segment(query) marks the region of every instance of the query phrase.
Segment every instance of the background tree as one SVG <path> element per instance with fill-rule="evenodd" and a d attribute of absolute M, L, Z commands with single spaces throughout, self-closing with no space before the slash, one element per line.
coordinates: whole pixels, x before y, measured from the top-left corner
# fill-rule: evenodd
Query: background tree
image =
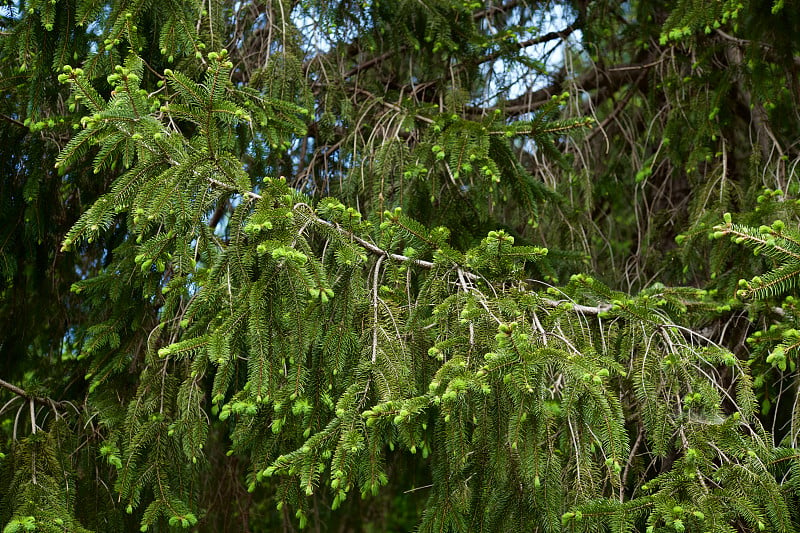
<path fill-rule="evenodd" d="M 0 131 L 3 144 L 0 318 L 0 519 L 5 531 L 283 530 L 558 531 L 793 531 L 799 526 L 796 293 L 800 252 L 797 230 L 797 11 L 779 1 L 569 2 L 244 2 L 51 0 L 6 3 L 0 11 Z"/>

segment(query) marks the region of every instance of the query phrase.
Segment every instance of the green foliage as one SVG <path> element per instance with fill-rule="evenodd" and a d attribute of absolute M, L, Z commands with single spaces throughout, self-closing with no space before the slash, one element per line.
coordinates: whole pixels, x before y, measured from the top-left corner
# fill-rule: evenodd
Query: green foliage
<path fill-rule="evenodd" d="M 800 412 L 794 386 L 800 342 L 796 294 L 800 277 L 796 124 L 785 110 L 796 102 L 782 90 L 794 67 L 795 48 L 765 29 L 776 15 L 758 2 L 589 2 L 484 4 L 443 1 L 252 3 L 173 1 L 166 3 L 61 0 L 19 3 L 2 14 L 2 85 L 3 141 L 20 146 L 4 164 L 5 223 L 25 230 L 0 229 L 0 319 L 0 521 L 5 531 L 262 530 L 313 526 L 344 530 L 495 531 L 794 531 L 798 528 Z M 566 39 L 578 28 L 582 35 L 556 61 L 532 47 Z M 544 89 L 526 89 L 531 73 L 554 74 Z M 562 12 L 566 28 L 546 34 L 546 18 Z"/>

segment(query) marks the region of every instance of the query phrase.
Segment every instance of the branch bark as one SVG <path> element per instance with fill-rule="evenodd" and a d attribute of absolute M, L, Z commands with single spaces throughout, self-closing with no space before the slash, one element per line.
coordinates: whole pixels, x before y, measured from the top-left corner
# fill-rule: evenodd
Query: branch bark
<path fill-rule="evenodd" d="M 45 406 L 53 408 L 65 408 L 67 403 L 53 400 L 47 397 L 42 397 L 31 394 L 19 387 L 0 378 L 0 387 L 9 391 L 26 400 Z"/>
<path fill-rule="evenodd" d="M 0 118 L 4 120 L 22 128 L 27 128 L 24 123 L 9 116 L 4 114 L 0 114 Z"/>

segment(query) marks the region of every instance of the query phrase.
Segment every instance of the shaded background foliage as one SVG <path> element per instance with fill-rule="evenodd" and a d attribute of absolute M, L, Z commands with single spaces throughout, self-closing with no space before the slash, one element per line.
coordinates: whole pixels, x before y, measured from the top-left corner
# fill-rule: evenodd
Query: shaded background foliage
<path fill-rule="evenodd" d="M 478 2 L 245 2 L 45 0 L 8 3 L 0 12 L 0 166 L 0 366 L 2 417 L 0 522 L 10 531 L 196 527 L 202 530 L 289 530 L 308 523 L 320 530 L 501 530 L 513 521 L 523 530 L 684 529 L 792 531 L 797 527 L 796 294 L 800 255 L 794 234 L 798 213 L 798 9 L 784 1 Z M 264 404 L 252 392 L 255 361 L 272 361 L 305 374 L 304 395 L 275 390 Z M 612 421 L 601 437 L 563 429 L 573 418 L 595 428 Z M 382 389 L 375 382 L 375 360 L 392 364 Z M 255 339 L 268 339 L 269 359 L 253 357 Z M 142 169 L 143 181 L 125 189 L 130 168 Z M 523 377 L 536 383 L 537 401 L 530 402 Z M 748 431 L 737 431 L 732 414 L 746 418 Z M 586 306 L 565 310 L 561 297 Z M 365 496 L 341 496 L 351 484 Z M 654 380 L 640 388 L 633 375 Z M 549 440 L 545 456 L 532 449 Z M 539 490 L 566 483 L 565 492 Z M 758 491 L 779 502 L 759 502 Z"/>

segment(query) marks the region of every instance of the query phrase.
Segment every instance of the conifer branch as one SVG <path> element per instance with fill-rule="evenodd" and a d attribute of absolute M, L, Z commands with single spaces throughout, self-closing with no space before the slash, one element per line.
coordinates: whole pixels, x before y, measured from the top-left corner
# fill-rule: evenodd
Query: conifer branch
<path fill-rule="evenodd" d="M 308 212 L 306 216 L 314 223 L 326 226 L 336 231 L 362 246 L 366 250 L 380 257 L 385 257 L 399 262 L 410 263 L 430 271 L 436 266 L 433 262 L 417 259 L 387 251 L 335 223 L 317 216 L 313 208 L 309 204 L 299 203 L 294 206 L 295 210 L 301 206 L 307 208 Z M 544 299 L 545 303 L 553 307 L 557 307 L 564 303 L 569 303 L 572 310 L 579 314 L 590 315 L 597 315 L 612 309 L 612 304 L 602 303 L 595 306 L 589 306 L 561 300 Z M 207 181 L 215 186 L 233 192 L 239 192 L 233 187 L 213 178 L 206 176 Z M 480 279 L 479 275 L 460 268 L 459 273 L 471 281 Z M 241 194 L 256 201 L 263 198 L 260 194 L 250 191 Z"/>
<path fill-rule="evenodd" d="M 764 21 L 769 32 L 717 20 L 724 7 L 697 0 L 655 6 L 639 17 L 625 4 L 492 0 L 483 3 L 384 1 L 340 5 L 317 0 L 274 4 L 179 1 L 152 24 L 151 6 L 95 13 L 96 1 L 69 0 L 84 28 L 99 23 L 104 33 L 69 42 L 69 21 L 56 19 L 53 31 L 41 31 L 46 8 L 12 20 L 29 42 L 0 45 L 0 71 L 18 87 L 0 120 L 11 143 L 27 130 L 12 109 L 65 121 L 36 121 L 21 147 L 30 158 L 7 164 L 8 228 L 24 217 L 26 230 L 0 251 L 0 275 L 14 283 L 2 303 L 12 345 L 60 346 L 66 337 L 82 354 L 75 363 L 20 362 L 8 377 L 34 372 L 20 386 L 0 380 L 1 411 L 15 461 L 1 461 L 0 494 L 24 480 L 0 512 L 32 515 L 7 529 L 29 529 L 63 517 L 62 530 L 81 532 L 77 517 L 96 525 L 101 512 L 118 521 L 122 505 L 143 528 L 194 527 L 211 530 L 292 529 L 293 514 L 303 527 L 351 530 L 371 511 L 346 494 L 395 491 L 419 472 L 430 482 L 430 499 L 409 489 L 404 530 L 593 530 L 795 530 L 791 486 L 796 483 L 799 400 L 787 381 L 767 379 L 777 371 L 790 380 L 800 343 L 796 300 L 772 301 L 800 286 L 800 238 L 792 231 L 800 215 L 785 174 L 795 163 L 791 88 L 798 47 L 770 33 L 773 21 L 797 30 L 795 21 L 763 18 L 744 1 L 741 20 Z M 673 263 L 671 231 L 688 220 L 687 236 L 707 234 L 717 211 L 734 204 L 746 221 L 756 200 L 760 217 L 781 216 L 792 227 L 714 229 L 774 261 L 771 272 L 753 278 L 762 261 L 730 261 L 728 243 L 685 247 L 682 272 Z M 82 242 L 81 254 L 58 255 L 51 290 L 30 291 L 20 280 L 36 234 L 45 249 L 80 214 L 64 245 Z M 741 305 L 729 295 L 740 277 L 758 303 L 748 307 L 752 322 L 727 335 L 732 318 L 707 333 L 696 324 Z M 75 101 L 49 89 L 50 71 L 71 57 L 85 69 L 64 68 Z M 740 165 L 752 142 L 725 125 L 748 122 L 769 156 Z M 255 502 L 241 483 L 282 505 L 282 515 L 248 517 Z M 41 144 L 71 125 L 79 126 L 51 171 L 52 147 Z M 551 62 L 552 52 L 572 45 L 593 47 L 579 61 Z M 508 95 L 534 63 L 548 81 Z M 523 242 L 537 241 L 561 252 L 540 263 L 545 251 L 488 228 L 513 227 Z M 48 424 L 63 406 L 95 423 Z M 735 341 L 761 323 L 780 327 L 751 342 Z M 567 134 L 590 120 L 600 127 L 575 143 Z M 86 378 L 62 391 L 64 367 Z M 231 40 L 233 61 L 222 60 L 220 34 Z M 104 506 L 91 482 L 119 495 Z M 143 37 L 156 41 L 115 65 Z M 229 477 L 210 498 L 206 485 L 220 475 Z M 239 505 L 236 519 L 219 518 L 221 508 Z M 696 263 L 716 275 L 710 292 Z M 778 411 L 771 428 L 782 449 L 760 424 Z M 39 49 L 45 61 L 15 64 Z M 113 97 L 93 88 L 106 75 Z M 163 57 L 180 71 L 158 73 Z M 530 29 L 550 19 L 560 31 Z M 677 215 L 661 225 L 660 205 Z M 567 283 L 544 281 L 575 270 Z M 751 198 L 761 185 L 782 189 Z M 48 298 L 72 288 L 75 298 Z M 30 500 L 49 503 L 24 513 Z M 17 439 L 18 427 L 37 439 Z M 791 405 L 793 424 L 781 424 Z M 580 252 L 593 261 L 577 267 Z M 404 207 L 381 218 L 386 206 Z M 55 218 L 49 205 L 65 206 Z"/>
<path fill-rule="evenodd" d="M 65 402 L 52 400 L 51 398 L 38 396 L 29 393 L 17 386 L 2 379 L 0 379 L 0 388 L 3 388 L 30 402 L 36 403 L 51 408 L 65 408 L 67 404 Z"/>

